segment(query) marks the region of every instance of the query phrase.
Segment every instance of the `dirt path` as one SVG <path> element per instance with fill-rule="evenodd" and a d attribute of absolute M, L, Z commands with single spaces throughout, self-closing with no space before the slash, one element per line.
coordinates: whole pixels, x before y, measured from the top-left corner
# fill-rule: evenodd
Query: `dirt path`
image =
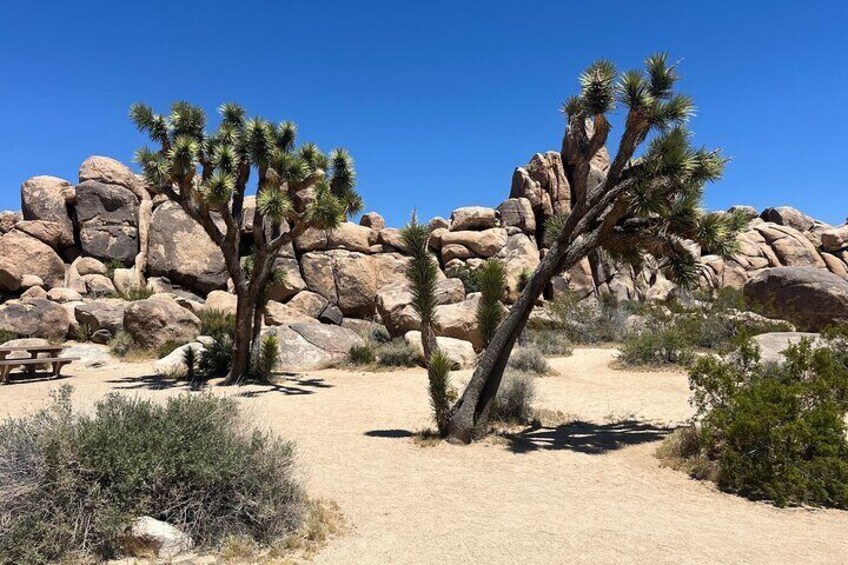
<path fill-rule="evenodd" d="M 488 442 L 468 447 L 415 445 L 409 436 L 430 423 L 424 370 L 390 373 L 318 372 L 276 387 L 212 388 L 215 392 L 241 395 L 245 409 L 261 423 L 296 441 L 310 493 L 338 501 L 354 530 L 333 542 L 315 558 L 314 563 L 506 563 L 848 563 L 848 512 L 779 509 L 721 493 L 676 471 L 660 468 L 653 454 L 668 425 L 685 420 L 691 412 L 686 375 L 674 372 L 635 372 L 611 370 L 612 349 L 579 349 L 572 357 L 552 363 L 561 375 L 537 379 L 540 406 L 570 414 L 580 423 L 532 431 L 518 442 Z M 85 404 L 113 389 L 160 397 L 183 390 L 178 387 L 155 391 L 158 380 L 132 380 L 147 368 L 138 367 L 94 371 L 66 380 L 76 386 L 76 400 Z M 53 383 L 30 383 L 0 387 L 0 415 L 17 414 L 43 404 Z"/>

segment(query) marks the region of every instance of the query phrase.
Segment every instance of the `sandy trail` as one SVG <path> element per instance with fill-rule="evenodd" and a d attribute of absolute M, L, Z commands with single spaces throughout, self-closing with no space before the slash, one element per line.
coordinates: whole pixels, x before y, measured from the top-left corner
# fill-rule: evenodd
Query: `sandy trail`
<path fill-rule="evenodd" d="M 730 496 L 672 470 L 660 468 L 653 454 L 668 425 L 684 421 L 691 413 L 686 375 L 676 372 L 634 372 L 609 369 L 616 352 L 606 349 L 578 349 L 572 357 L 552 362 L 561 375 L 537 379 L 538 406 L 569 413 L 581 423 L 531 431 L 520 442 L 485 442 L 468 447 L 416 445 L 408 436 L 430 424 L 424 370 L 383 373 L 321 371 L 272 387 L 212 388 L 215 393 L 239 395 L 246 411 L 260 423 L 297 442 L 303 471 L 311 494 L 337 500 L 354 529 L 332 543 L 315 558 L 314 563 L 505 563 L 848 563 L 848 512 L 778 508 Z M 77 401 L 84 406 L 113 389 L 159 398 L 183 391 L 181 386 L 156 391 L 157 380 L 134 378 L 149 372 L 149 365 L 130 366 L 87 372 L 64 381 L 75 385 Z M 0 388 L 0 415 L 20 414 L 44 404 L 54 382 L 27 382 Z"/>

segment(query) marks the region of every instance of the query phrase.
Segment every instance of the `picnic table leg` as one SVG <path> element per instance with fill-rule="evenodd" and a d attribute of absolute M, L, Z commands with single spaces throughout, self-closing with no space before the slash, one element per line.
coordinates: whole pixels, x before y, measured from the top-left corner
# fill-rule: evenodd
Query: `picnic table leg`
<path fill-rule="evenodd" d="M 2 365 L 4 366 L 0 366 L 0 374 L 2 377 L 2 382 L 5 384 L 9 383 L 8 382 L 8 375 L 12 367 L 9 365 Z"/>

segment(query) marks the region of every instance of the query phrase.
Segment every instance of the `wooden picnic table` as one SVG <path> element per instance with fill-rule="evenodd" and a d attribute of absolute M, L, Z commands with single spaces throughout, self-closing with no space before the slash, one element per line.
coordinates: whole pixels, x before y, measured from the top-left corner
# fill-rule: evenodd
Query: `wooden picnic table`
<path fill-rule="evenodd" d="M 80 358 L 60 357 L 61 352 L 66 348 L 62 345 L 50 345 L 40 346 L 18 346 L 0 347 L 0 382 L 8 383 L 8 376 L 12 369 L 19 367 L 25 368 L 28 374 L 32 374 L 39 365 L 51 365 L 53 378 L 58 378 L 63 367 L 73 361 L 79 360 Z M 30 356 L 23 358 L 9 358 L 9 355 L 14 353 L 26 353 Z M 46 357 L 39 357 L 39 354 L 46 354 Z"/>

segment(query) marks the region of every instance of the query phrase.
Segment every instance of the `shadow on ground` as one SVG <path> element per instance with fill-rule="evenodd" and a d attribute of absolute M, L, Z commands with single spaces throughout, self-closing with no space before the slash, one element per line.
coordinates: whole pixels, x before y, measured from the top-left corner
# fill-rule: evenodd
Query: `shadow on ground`
<path fill-rule="evenodd" d="M 187 391 L 209 391 L 221 388 L 228 388 L 221 384 L 220 380 L 210 383 L 198 383 L 194 384 L 159 375 L 146 375 L 119 378 L 106 381 L 113 385 L 112 389 L 121 390 L 136 390 L 140 389 L 155 390 L 179 389 Z M 235 396 L 247 398 L 255 398 L 265 394 L 274 393 L 289 395 L 303 395 L 312 394 L 321 389 L 334 387 L 322 379 L 310 378 L 287 377 L 279 382 L 266 384 L 246 383 Z"/>
<path fill-rule="evenodd" d="M 606 424 L 577 421 L 550 427 L 536 425 L 514 433 L 503 433 L 502 437 L 507 440 L 508 448 L 515 453 L 526 453 L 539 450 L 568 450 L 586 454 L 597 455 L 634 445 L 661 440 L 673 431 L 674 427 L 664 427 L 634 420 L 625 420 Z"/>
<path fill-rule="evenodd" d="M 578 421 L 551 427 L 534 425 L 517 432 L 500 432 L 497 437 L 505 439 L 507 448 L 514 453 L 521 454 L 541 450 L 568 450 L 585 454 L 598 455 L 633 445 L 661 440 L 673 431 L 674 427 L 664 427 L 634 420 L 626 420 L 607 424 L 597 424 L 589 422 Z M 364 435 L 375 438 L 398 439 L 413 437 L 415 433 L 402 429 L 381 429 L 367 431 Z"/>

